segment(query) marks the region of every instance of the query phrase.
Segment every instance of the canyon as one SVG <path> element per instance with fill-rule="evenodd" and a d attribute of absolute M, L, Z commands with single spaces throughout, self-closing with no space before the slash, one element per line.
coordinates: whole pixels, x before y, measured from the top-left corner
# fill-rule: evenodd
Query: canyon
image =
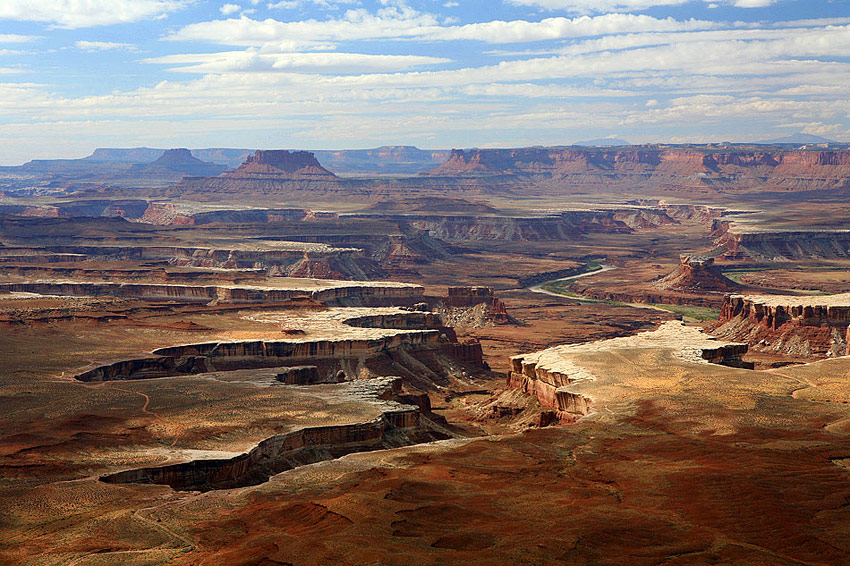
<path fill-rule="evenodd" d="M 0 171 L 0 437 L 0 563 L 140 564 L 491 564 L 844 564 L 850 553 L 847 531 L 850 377 L 847 147 L 727 145 L 722 144 L 443 150 L 390 146 L 367 150 L 103 149 L 82 160 L 44 160 Z"/>

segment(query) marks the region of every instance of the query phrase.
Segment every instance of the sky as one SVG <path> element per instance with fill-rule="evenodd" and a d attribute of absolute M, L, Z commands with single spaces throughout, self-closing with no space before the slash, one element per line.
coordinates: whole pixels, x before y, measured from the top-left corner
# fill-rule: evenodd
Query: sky
<path fill-rule="evenodd" d="M 565 145 L 582 140 L 615 137 L 633 143 L 748 142 L 803 132 L 843 141 L 850 140 L 850 0 L 229 0 L 0 0 L 0 164 L 19 164 L 30 159 L 83 157 L 97 147 L 222 147 L 332 149 L 408 145 L 430 148 Z"/>

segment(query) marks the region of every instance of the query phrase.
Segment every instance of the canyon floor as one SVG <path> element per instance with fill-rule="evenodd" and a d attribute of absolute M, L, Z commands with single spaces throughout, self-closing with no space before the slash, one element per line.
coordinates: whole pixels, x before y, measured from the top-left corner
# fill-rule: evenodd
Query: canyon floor
<path fill-rule="evenodd" d="M 125 218 L 103 215 L 120 205 L 103 198 L 19 198 L 0 220 L 0 563 L 38 565 L 175 564 L 290 565 L 358 564 L 785 565 L 850 564 L 850 358 L 846 354 L 850 298 L 832 295 L 850 292 L 850 236 L 841 199 L 712 194 L 696 200 L 597 195 L 446 198 L 423 208 L 423 200 L 369 202 L 267 197 L 239 205 L 166 199 L 122 204 Z"/>

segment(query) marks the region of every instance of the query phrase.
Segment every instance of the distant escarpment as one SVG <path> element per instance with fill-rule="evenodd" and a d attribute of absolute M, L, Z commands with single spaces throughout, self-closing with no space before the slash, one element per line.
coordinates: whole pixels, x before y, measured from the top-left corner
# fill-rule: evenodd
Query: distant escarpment
<path fill-rule="evenodd" d="M 166 150 L 162 155 L 150 165 L 154 167 L 162 167 L 173 171 L 177 171 L 189 175 L 214 175 L 222 172 L 227 169 L 225 166 L 203 161 L 193 156 L 190 150 L 185 148 Z"/>
<path fill-rule="evenodd" d="M 743 231 L 728 222 L 715 222 L 716 254 L 733 260 L 744 259 L 772 262 L 783 262 L 791 260 L 822 260 L 850 258 L 850 230 L 813 230 Z"/>
<path fill-rule="evenodd" d="M 479 215 L 427 215 L 389 216 L 385 218 L 404 223 L 414 228 L 428 232 L 431 237 L 448 242 L 481 241 L 549 241 L 571 240 L 588 233 L 620 233 L 625 234 L 638 230 L 678 223 L 663 210 L 652 208 L 626 207 L 594 210 L 573 210 L 545 216 L 533 217 L 519 217 Z"/>
<path fill-rule="evenodd" d="M 467 177 L 510 176 L 529 179 L 542 187 L 571 186 L 593 190 L 620 186 L 631 189 L 660 189 L 672 191 L 709 192 L 720 189 L 725 191 L 842 189 L 850 186 L 850 150 L 785 150 L 778 148 L 763 149 L 735 146 L 728 147 L 706 146 L 631 146 L 612 148 L 591 148 L 569 147 L 542 148 L 453 150 L 448 161 L 426 174 L 438 177 Z"/>
<path fill-rule="evenodd" d="M 724 301 L 719 320 L 712 333 L 723 338 L 749 343 L 753 351 L 777 354 L 798 358 L 811 359 L 847 355 L 847 330 L 850 323 L 850 293 L 837 295 L 801 297 L 761 295 L 728 295 Z"/>

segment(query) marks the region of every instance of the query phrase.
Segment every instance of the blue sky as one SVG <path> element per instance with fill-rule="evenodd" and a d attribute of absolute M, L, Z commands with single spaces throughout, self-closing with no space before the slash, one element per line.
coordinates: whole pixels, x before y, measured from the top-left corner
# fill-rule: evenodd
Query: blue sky
<path fill-rule="evenodd" d="M 850 141 L 850 0 L 229 0 L 0 0 L 0 164 L 17 164 L 33 158 L 85 156 L 95 147 L 353 148 L 402 143 L 428 148 L 554 145 L 614 136 L 633 142 L 752 141 L 803 132 Z"/>

